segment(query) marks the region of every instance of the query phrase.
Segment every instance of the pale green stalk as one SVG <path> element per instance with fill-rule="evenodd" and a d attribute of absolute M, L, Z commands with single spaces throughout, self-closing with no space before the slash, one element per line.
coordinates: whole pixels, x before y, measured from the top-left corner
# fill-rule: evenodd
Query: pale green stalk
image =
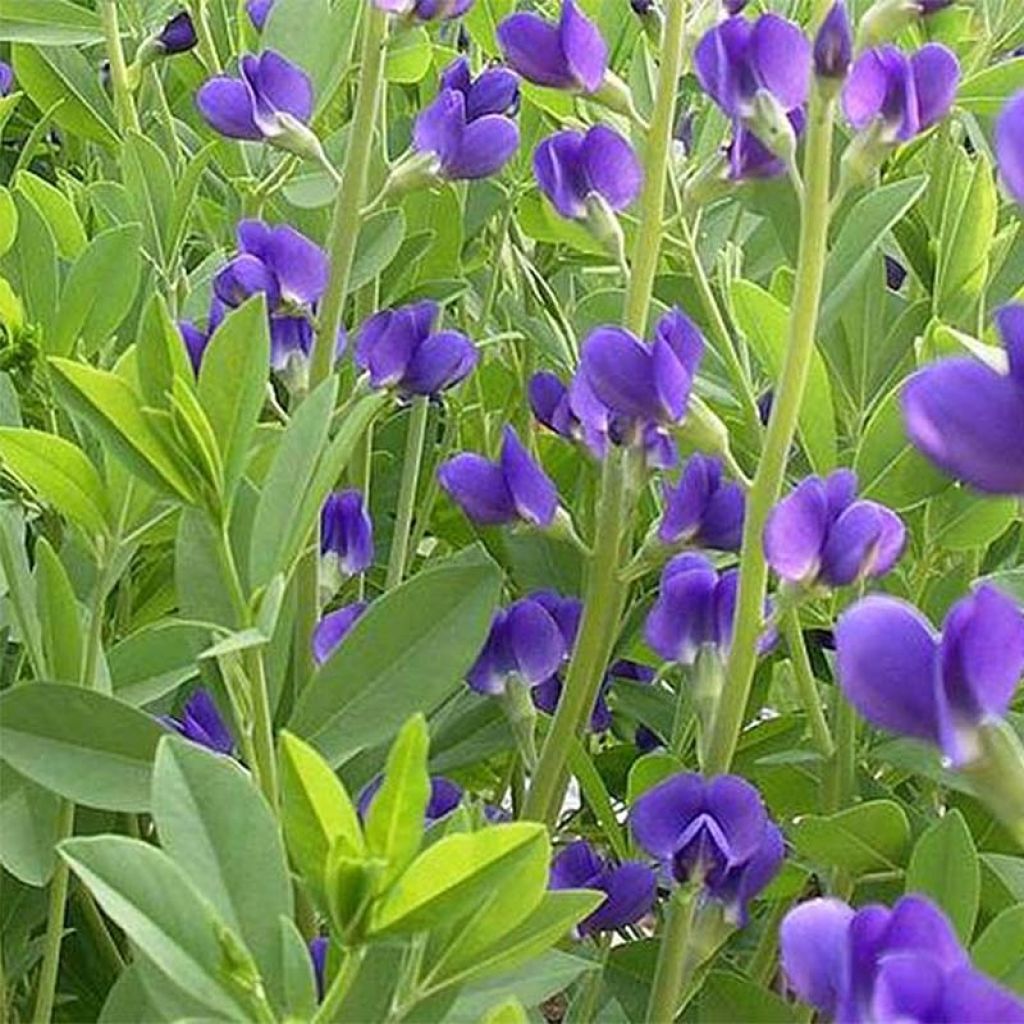
<path fill-rule="evenodd" d="M 140 132 L 141 128 L 132 92 L 128 83 L 127 67 L 121 41 L 117 5 L 117 0 L 101 0 L 100 11 L 110 69 L 110 77 L 119 129 L 123 133 L 128 130 Z"/>
<path fill-rule="evenodd" d="M 692 958 L 687 954 L 699 894 L 692 888 L 674 890 L 668 904 L 664 928 L 660 941 L 659 953 L 645 1019 L 648 1024 L 673 1024 L 679 1007 L 680 995 L 687 980 L 687 974 L 693 969 Z"/>
<path fill-rule="evenodd" d="M 746 713 L 762 627 L 767 575 L 762 536 L 768 515 L 779 496 L 784 478 L 787 456 L 792 445 L 814 347 L 827 249 L 834 99 L 823 95 L 816 85 L 811 96 L 805 158 L 806 191 L 802 207 L 800 242 L 787 351 L 759 464 L 748 495 L 740 562 L 740 579 L 734 635 L 726 669 L 725 684 L 716 713 L 704 769 L 709 776 L 729 770 Z"/>
<path fill-rule="evenodd" d="M 429 396 L 418 396 L 412 401 L 408 422 L 406 444 L 398 499 L 395 525 L 390 548 L 385 587 L 389 591 L 402 582 L 407 562 L 409 543 L 429 416 Z"/>
<path fill-rule="evenodd" d="M 820 697 L 810 664 L 797 609 L 793 607 L 783 615 L 782 626 L 790 656 L 790 660 L 799 696 L 806 712 L 809 730 L 815 747 L 825 760 L 831 758 L 835 749 L 831 733 L 824 714 Z"/>

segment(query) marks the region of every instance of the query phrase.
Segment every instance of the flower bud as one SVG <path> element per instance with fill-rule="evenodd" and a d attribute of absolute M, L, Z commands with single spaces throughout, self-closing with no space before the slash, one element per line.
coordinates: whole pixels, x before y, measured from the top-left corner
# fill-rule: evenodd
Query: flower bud
<path fill-rule="evenodd" d="M 815 38 L 813 50 L 815 72 L 819 79 L 843 80 L 847 75 L 852 61 L 853 43 L 852 31 L 844 0 L 836 0 L 823 22 Z"/>
<path fill-rule="evenodd" d="M 920 0 L 876 0 L 860 20 L 858 31 L 858 49 L 870 47 L 892 38 L 912 21 L 921 11 Z"/>

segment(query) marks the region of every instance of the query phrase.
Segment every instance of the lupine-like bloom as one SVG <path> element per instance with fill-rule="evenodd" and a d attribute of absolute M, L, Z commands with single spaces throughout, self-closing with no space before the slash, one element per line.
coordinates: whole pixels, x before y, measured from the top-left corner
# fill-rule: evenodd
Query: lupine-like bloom
<path fill-rule="evenodd" d="M 12 90 L 14 83 L 14 78 L 13 71 L 10 65 L 0 60 L 0 98 L 7 96 Z"/>
<path fill-rule="evenodd" d="M 967 358 L 944 359 L 921 369 L 904 385 L 901 401 L 908 436 L 917 448 L 944 471 L 984 492 L 1024 496 L 1024 366 L 1024 304 L 1012 303 L 995 312 L 995 322 L 1007 352 L 1009 373 L 1002 374 L 979 361 Z"/>
<path fill-rule="evenodd" d="M 532 376 L 528 385 L 528 399 L 534 416 L 540 423 L 567 440 L 579 440 L 582 435 L 582 424 L 572 409 L 568 388 L 557 375 L 548 371 L 539 371 Z"/>
<path fill-rule="evenodd" d="M 168 716 L 161 716 L 160 721 L 187 739 L 216 753 L 228 755 L 232 753 L 234 746 L 234 740 L 229 727 L 222 717 L 211 695 L 205 688 L 199 687 L 192 694 L 185 703 L 180 717 Z"/>
<path fill-rule="evenodd" d="M 579 840 L 570 844 L 558 853 L 551 863 L 549 886 L 551 890 L 587 888 L 605 892 L 605 900 L 589 915 L 578 924 L 576 930 L 580 937 L 620 928 L 638 921 L 651 911 L 656 896 L 657 886 L 656 874 L 647 866 L 637 861 L 627 861 L 617 866 L 604 858 L 585 840 Z"/>
<path fill-rule="evenodd" d="M 601 86 L 608 67 L 608 49 L 596 25 L 583 14 L 573 0 L 563 0 L 560 18 L 557 24 L 553 24 L 532 13 L 520 12 L 505 18 L 498 27 L 497 36 L 506 61 L 522 77 L 538 85 L 594 94 Z"/>
<path fill-rule="evenodd" d="M 467 12 L 472 5 L 473 0 L 374 0 L 375 6 L 382 11 L 420 21 L 450 20 L 461 16 Z"/>
<path fill-rule="evenodd" d="M 309 942 L 309 952 L 314 971 L 318 1001 L 322 1002 L 325 990 L 325 978 L 326 964 L 329 942 L 328 938 L 324 936 L 317 936 Z"/>
<path fill-rule="evenodd" d="M 927 620 L 912 605 L 888 596 L 871 596 L 856 603 L 840 617 L 835 631 L 839 681 L 850 703 L 872 724 L 887 730 L 924 740 L 938 746 L 953 765 L 961 766 L 978 756 L 977 727 L 1004 716 L 1024 668 L 1024 616 L 1011 599 L 991 585 L 984 585 L 952 606 L 945 619 L 941 635 L 936 634 Z"/>
<path fill-rule="evenodd" d="M 462 333 L 450 330 L 435 330 L 441 309 L 436 302 L 426 300 L 391 310 L 383 310 L 370 317 L 361 328 L 354 359 L 359 368 L 369 372 L 371 385 L 378 388 L 393 387 L 407 395 L 427 395 L 436 394 L 456 384 L 468 375 L 477 363 L 478 353 L 471 341 Z"/>
<path fill-rule="evenodd" d="M 462 799 L 464 789 L 456 783 L 440 775 L 435 775 L 430 777 L 430 793 L 424 816 L 426 825 L 430 825 L 446 816 L 458 807 Z M 383 783 L 383 775 L 378 775 L 363 788 L 357 799 L 357 810 L 361 819 L 365 820 L 373 800 Z"/>
<path fill-rule="evenodd" d="M 666 545 L 687 544 L 724 550 L 738 550 L 741 542 L 745 508 L 744 493 L 738 484 L 723 480 L 722 464 L 718 458 L 697 453 L 688 460 L 677 486 L 664 485 L 665 509 L 658 531 L 658 538 Z"/>
<path fill-rule="evenodd" d="M 1000 174 L 1010 195 L 1024 207 L 1024 90 L 1014 95 L 1005 106 L 998 117 L 995 128 L 995 151 Z"/>
<path fill-rule="evenodd" d="M 823 78 L 843 79 L 848 72 L 852 61 L 854 39 L 844 0 L 836 0 L 823 21 L 813 44 L 814 67 L 816 75 Z"/>
<path fill-rule="evenodd" d="M 539 186 L 561 216 L 572 219 L 586 218 L 591 202 L 602 201 L 613 211 L 623 210 L 636 199 L 642 184 L 642 169 L 629 142 L 617 132 L 604 125 L 596 125 L 584 133 L 573 131 L 559 132 L 544 139 L 534 152 L 533 167 Z"/>
<path fill-rule="evenodd" d="M 442 487 L 472 521 L 479 525 L 498 525 L 520 520 L 542 527 L 551 526 L 558 508 L 558 495 L 554 484 L 522 444 L 513 428 L 505 426 L 499 462 L 494 463 L 475 453 L 462 453 L 445 462 L 438 470 L 438 478 Z"/>
<path fill-rule="evenodd" d="M 365 571 L 372 565 L 374 556 L 373 525 L 361 493 L 357 490 L 352 489 L 333 493 L 327 498 L 321 511 L 321 555 L 335 563 L 343 576 L 352 576 Z"/>
<path fill-rule="evenodd" d="M 307 126 L 313 109 L 313 94 L 311 82 L 305 72 L 275 51 L 269 50 L 257 56 L 249 54 L 242 56 L 239 68 L 241 77 L 218 76 L 207 81 L 199 90 L 196 97 L 197 107 L 204 118 L 217 132 L 230 138 L 254 141 L 263 141 L 307 156 L 309 150 L 310 132 Z"/>
<path fill-rule="evenodd" d="M 765 526 L 764 545 L 767 561 L 778 575 L 788 582 L 808 586 L 821 585 L 829 587 L 845 586 L 863 578 L 880 576 L 889 571 L 901 555 L 905 541 L 905 527 L 900 517 L 886 507 L 873 501 L 855 498 L 857 483 L 856 475 L 851 470 L 841 469 L 824 478 L 809 476 L 772 509 Z"/>
<path fill-rule="evenodd" d="M 850 124 L 859 132 L 876 125 L 883 140 L 889 142 L 905 142 L 944 118 L 952 105 L 959 81 L 960 69 L 955 55 L 943 45 L 932 43 L 923 47 L 909 57 L 894 46 L 888 45 L 866 51 L 855 62 L 843 90 L 843 107 Z"/>
<path fill-rule="evenodd" d="M 619 679 L 643 683 L 650 683 L 656 674 L 649 667 L 627 659 L 620 659 L 614 662 L 603 678 L 589 720 L 589 728 L 592 733 L 598 734 L 606 732 L 612 726 L 612 713 L 607 700 L 608 691 L 615 680 Z M 556 673 L 531 690 L 534 706 L 548 714 L 554 715 L 564 689 L 564 685 L 561 675 Z"/>
<path fill-rule="evenodd" d="M 841 1021 L 884 1022 L 935 1022 L 941 1024 L 1020 1024 L 1024 1021 L 1024 1003 L 973 967 L 969 956 L 960 944 L 946 916 L 925 896 L 909 893 L 890 908 L 874 903 L 855 910 L 838 899 L 813 899 L 789 911 L 780 929 L 781 960 L 789 985 L 800 999 L 816 1007 L 829 1019 Z"/>
<path fill-rule="evenodd" d="M 322 665 L 338 647 L 357 620 L 366 610 L 368 606 L 366 602 L 358 601 L 349 604 L 325 615 L 316 626 L 312 638 L 312 645 L 315 661 Z"/>
<path fill-rule="evenodd" d="M 254 27 L 258 31 L 262 31 L 265 26 L 267 19 L 274 4 L 274 0 L 247 0 L 246 5 L 246 11 L 249 18 Z"/>
<path fill-rule="evenodd" d="M 729 179 L 737 182 L 782 177 L 787 171 L 786 162 L 760 141 L 753 131 L 739 123 L 734 126 L 733 138 L 725 149 L 729 164 Z M 795 136 L 799 136 L 803 131 L 806 120 L 804 112 L 800 107 L 786 114 Z"/>
<path fill-rule="evenodd" d="M 727 919 L 738 925 L 746 924 L 748 903 L 774 878 L 784 858 L 784 844 L 781 832 L 769 819 L 758 791 L 742 778 L 725 774 L 706 780 L 697 774 L 679 773 L 654 787 L 637 799 L 630 811 L 630 826 L 638 845 L 660 861 L 666 871 L 678 882 L 701 881 L 705 897 L 723 904 Z"/>
<path fill-rule="evenodd" d="M 468 60 L 461 56 L 443 71 L 437 98 L 416 117 L 413 133 L 414 148 L 421 153 L 433 154 L 437 164 L 434 172 L 442 178 L 451 180 L 483 178 L 500 170 L 516 151 L 519 141 L 518 128 L 510 115 L 517 108 L 519 99 L 518 83 L 514 74 L 501 67 L 489 68 L 472 80 Z"/>
<path fill-rule="evenodd" d="M 171 55 L 186 52 L 195 47 L 198 40 L 192 20 L 187 11 L 183 11 L 168 20 L 156 38 L 157 44 L 165 55 Z"/>
<path fill-rule="evenodd" d="M 510 676 L 516 676 L 531 687 L 541 683 L 556 672 L 567 654 L 567 644 L 559 623 L 541 601 L 528 597 L 515 602 L 495 615 L 484 647 L 467 674 L 467 681 L 472 689 L 482 694 L 497 695 L 504 693 Z"/>

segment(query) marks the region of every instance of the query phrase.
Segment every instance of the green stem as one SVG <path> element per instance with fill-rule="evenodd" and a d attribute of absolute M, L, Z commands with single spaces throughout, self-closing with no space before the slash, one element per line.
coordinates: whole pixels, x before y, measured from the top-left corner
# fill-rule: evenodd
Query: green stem
<path fill-rule="evenodd" d="M 359 973 L 365 954 L 365 946 L 348 950 L 337 973 L 331 983 L 320 1006 L 312 1019 L 311 1024 L 332 1024 L 339 1019 L 338 1013 L 345 998 Z"/>
<path fill-rule="evenodd" d="M 191 14 L 197 37 L 197 51 L 210 76 L 220 74 L 222 67 L 213 36 L 210 28 L 207 7 L 207 0 L 193 0 Z"/>
<path fill-rule="evenodd" d="M 245 675 L 250 685 L 253 713 L 253 739 L 254 753 L 258 767 L 258 776 L 262 792 L 276 813 L 278 806 L 278 782 L 273 723 L 262 649 L 250 648 L 245 651 Z"/>
<path fill-rule="evenodd" d="M 385 589 L 390 590 L 402 582 L 407 561 L 408 548 L 429 416 L 429 397 L 417 396 L 411 404 L 394 532 L 392 538 L 386 577 Z"/>
<path fill-rule="evenodd" d="M 800 625 L 799 612 L 795 607 L 783 614 L 782 626 L 799 695 L 807 716 L 808 725 L 814 745 L 823 758 L 827 760 L 832 757 L 835 748 L 830 730 L 825 718 L 819 693 L 806 648 L 803 631 Z"/>
<path fill-rule="evenodd" d="M 676 889 L 669 902 L 664 929 L 660 942 L 659 953 L 645 1019 L 648 1024 L 672 1024 L 678 1012 L 681 993 L 685 984 L 688 967 L 692 960 L 687 953 L 698 897 L 696 890 Z"/>
<path fill-rule="evenodd" d="M 825 808 L 828 813 L 833 813 L 849 805 L 853 796 L 856 764 L 857 716 L 853 707 L 845 698 L 840 690 L 836 687 L 835 709 L 836 741 L 834 754 L 828 765 L 825 780 Z"/>
<path fill-rule="evenodd" d="M 111 83 L 119 129 L 123 133 L 128 130 L 140 132 L 141 128 L 132 92 L 128 84 L 126 63 L 121 41 L 118 19 L 117 0 L 101 0 L 100 11 L 110 69 Z"/>
<path fill-rule="evenodd" d="M 59 855 L 50 884 L 47 922 L 41 968 L 38 980 L 36 1001 L 32 1019 L 34 1024 L 49 1024 L 54 1004 L 64 925 L 65 907 L 69 883 L 69 865 Z M 57 831 L 57 845 L 73 835 L 75 806 L 72 801 L 64 800 L 60 803 Z"/>
<path fill-rule="evenodd" d="M 788 452 L 792 444 L 814 347 L 827 248 L 834 101 L 815 88 L 811 100 L 805 159 L 806 194 L 802 209 L 799 253 L 787 351 L 760 460 L 748 497 L 740 562 L 740 580 L 734 636 L 725 674 L 726 683 L 715 716 L 705 770 L 710 775 L 728 771 L 744 720 L 757 657 L 767 579 L 762 537 L 768 514 L 778 498 L 782 486 Z"/>

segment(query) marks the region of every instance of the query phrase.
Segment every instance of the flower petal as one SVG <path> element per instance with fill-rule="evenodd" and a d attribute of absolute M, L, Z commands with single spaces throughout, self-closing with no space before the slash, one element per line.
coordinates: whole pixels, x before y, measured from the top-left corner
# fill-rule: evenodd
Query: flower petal
<path fill-rule="evenodd" d="M 567 653 L 562 633 L 554 619 L 540 603 L 527 598 L 516 602 L 508 608 L 505 626 L 508 646 L 514 658 L 519 675 L 532 686 L 543 682 L 554 674 L 561 665 Z"/>
<path fill-rule="evenodd" d="M 204 119 L 219 133 L 230 138 L 256 141 L 263 138 L 254 118 L 252 95 L 243 81 L 227 77 L 215 77 L 201 86 L 196 95 L 196 105 Z"/>
<path fill-rule="evenodd" d="M 533 154 L 533 168 L 538 184 L 559 214 L 567 218 L 583 218 L 586 213 L 585 199 L 589 189 L 583 163 L 584 138 L 579 132 L 567 131 L 554 134 L 541 141 Z"/>
<path fill-rule="evenodd" d="M 764 534 L 764 548 L 767 561 L 782 579 L 797 582 L 813 578 L 817 573 L 826 536 L 828 505 L 825 487 L 820 477 L 812 476 L 804 480 L 785 498 L 773 508 L 766 523 Z"/>
<path fill-rule="evenodd" d="M 664 862 L 670 861 L 675 853 L 680 839 L 687 827 L 703 810 L 705 785 L 699 774 L 679 773 L 660 783 L 637 798 L 630 811 L 629 822 L 634 837 L 639 846 L 652 856 Z"/>
<path fill-rule="evenodd" d="M 519 86 L 517 76 L 506 68 L 500 67 L 491 67 L 482 72 L 470 86 L 463 90 L 466 94 L 466 119 L 470 122 L 484 115 L 491 114 L 508 114 L 514 110 L 519 98 Z"/>
<path fill-rule="evenodd" d="M 1011 196 L 1024 207 L 1024 90 L 1013 96 L 1000 113 L 995 125 L 995 149 L 1000 175 Z"/>
<path fill-rule="evenodd" d="M 477 364 L 479 353 L 468 337 L 458 331 L 441 331 L 429 336 L 415 350 L 401 380 L 401 388 L 410 394 L 431 395 L 447 389 L 465 378 Z"/>
<path fill-rule="evenodd" d="M 705 803 L 707 811 L 717 822 L 727 843 L 726 853 L 730 866 L 746 862 L 757 853 L 764 838 L 767 816 L 763 802 L 756 788 L 744 779 L 731 775 L 720 775 L 711 779 L 706 788 Z"/>
<path fill-rule="evenodd" d="M 608 870 L 596 886 L 607 893 L 607 899 L 578 926 L 581 934 L 618 929 L 638 921 L 652 910 L 657 891 L 657 878 L 655 872 L 645 864 L 632 861 Z"/>
<path fill-rule="evenodd" d="M 413 129 L 413 143 L 418 150 L 435 154 L 443 167 L 458 156 L 465 124 L 465 97 L 462 92 L 452 89 L 443 89 L 437 96 L 416 118 Z"/>
<path fill-rule="evenodd" d="M 855 61 L 845 84 L 842 95 L 842 102 L 845 116 L 856 131 L 863 131 L 882 111 L 889 85 L 889 77 L 886 65 L 878 50 L 868 50 Z"/>
<path fill-rule="evenodd" d="M 574 74 L 568 66 L 557 27 L 534 14 L 523 12 L 514 14 L 504 19 L 497 28 L 497 38 L 506 61 L 516 72 L 529 81 L 539 85 L 557 88 L 569 88 L 576 84 Z"/>
<path fill-rule="evenodd" d="M 709 566 L 676 573 L 663 579 L 658 597 L 647 616 L 644 628 L 644 637 L 649 646 L 663 659 L 684 664 L 692 664 L 701 646 L 714 640 L 714 608 L 713 601 L 717 578 L 714 569 Z"/>
<path fill-rule="evenodd" d="M 449 178 L 461 180 L 472 180 L 485 177 L 499 171 L 515 153 L 519 144 L 519 131 L 515 122 L 508 117 L 496 114 L 488 114 L 469 122 L 464 129 L 456 153 L 447 161 L 443 163 L 443 171 Z"/>
<path fill-rule="evenodd" d="M 279 225 L 271 230 L 267 243 L 264 258 L 276 276 L 284 299 L 297 304 L 311 305 L 320 299 L 327 285 L 329 267 L 326 253 L 307 237 L 287 225 Z"/>
<path fill-rule="evenodd" d="M 258 95 L 275 110 L 290 114 L 303 123 L 308 122 L 313 110 L 313 96 L 312 83 L 305 72 L 276 51 L 266 50 L 260 56 L 254 84 Z"/>
<path fill-rule="evenodd" d="M 554 890 L 592 887 L 592 883 L 598 879 L 604 868 L 603 860 L 589 843 L 584 840 L 577 840 L 562 849 L 553 859 L 551 864 L 548 888 Z"/>
<path fill-rule="evenodd" d="M 595 328 L 583 343 L 580 371 L 585 377 L 594 395 L 608 408 L 625 416 L 656 419 L 661 410 L 659 397 L 653 377 L 651 353 L 634 335 L 619 327 L 606 326 Z"/>
<path fill-rule="evenodd" d="M 608 49 L 597 26 L 581 12 L 573 0 L 564 0 L 558 28 L 559 42 L 567 64 L 576 81 L 584 91 L 592 93 L 599 89 L 603 81 L 608 64 Z"/>
<path fill-rule="evenodd" d="M 312 639 L 312 644 L 315 660 L 322 665 L 340 645 L 345 637 L 357 620 L 366 610 L 368 606 L 365 602 L 357 601 L 336 610 L 323 617 L 315 628 Z"/>
<path fill-rule="evenodd" d="M 809 92 L 812 61 L 811 44 L 802 30 L 790 21 L 773 14 L 765 14 L 755 22 L 750 41 L 751 60 L 763 88 L 767 89 L 787 111 L 801 106 L 806 102 Z"/>
<path fill-rule="evenodd" d="M 931 43 L 924 46 L 910 57 L 910 64 L 917 96 L 919 123 L 922 131 L 944 118 L 948 113 L 956 96 L 960 75 L 959 63 L 954 53 L 942 44 Z"/>
<path fill-rule="evenodd" d="M 526 521 L 538 526 L 547 527 L 553 520 L 558 507 L 558 494 L 554 484 L 523 446 L 513 428 L 507 425 L 504 430 L 500 462 L 505 482 L 519 516 Z"/>
<path fill-rule="evenodd" d="M 516 507 L 501 469 L 481 456 L 473 453 L 462 453 L 442 464 L 438 470 L 438 479 L 442 487 L 472 521 L 481 525 L 496 525 L 509 522 L 516 518 Z"/>
<path fill-rule="evenodd" d="M 780 928 L 780 947 L 782 967 L 789 986 L 801 1000 L 819 1009 L 830 1019 L 838 1006 L 844 979 L 844 962 L 849 927 L 855 913 L 847 904 L 837 899 L 818 898 L 802 903 L 787 913 Z"/>
<path fill-rule="evenodd" d="M 643 171 L 631 145 L 621 134 L 604 125 L 596 125 L 588 131 L 582 141 L 581 158 L 583 170 L 591 190 L 600 194 L 613 210 L 619 211 L 629 206 L 639 195 L 643 179 Z"/>

